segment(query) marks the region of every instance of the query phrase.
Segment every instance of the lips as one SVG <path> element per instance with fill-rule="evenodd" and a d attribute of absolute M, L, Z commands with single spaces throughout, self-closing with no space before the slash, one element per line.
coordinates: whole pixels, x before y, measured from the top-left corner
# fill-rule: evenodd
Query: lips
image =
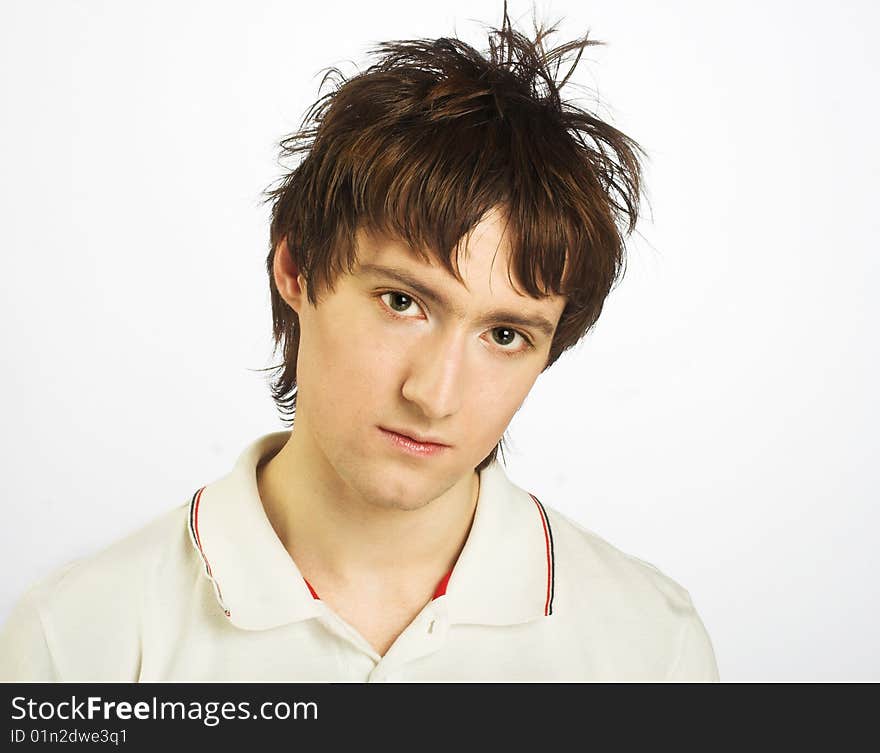
<path fill-rule="evenodd" d="M 402 453 L 407 457 L 424 459 L 441 456 L 449 449 L 448 445 L 436 442 L 419 441 L 410 437 L 402 431 L 385 429 L 384 427 L 377 427 L 395 453 Z"/>
<path fill-rule="evenodd" d="M 431 435 L 420 434 L 407 429 L 400 429 L 387 427 L 379 427 L 384 430 L 398 434 L 420 444 L 443 446 L 448 446 L 446 443 Z"/>

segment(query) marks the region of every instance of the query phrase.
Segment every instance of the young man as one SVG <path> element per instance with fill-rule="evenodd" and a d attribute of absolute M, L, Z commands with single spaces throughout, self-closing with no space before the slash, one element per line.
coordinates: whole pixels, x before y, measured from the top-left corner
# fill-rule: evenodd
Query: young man
<path fill-rule="evenodd" d="M 311 112 L 312 123 L 282 143 L 287 153 L 304 157 L 274 191 L 268 264 L 275 339 L 285 355 L 272 393 L 281 410 L 295 416 L 291 431 L 267 434 L 248 445 L 229 474 L 197 490 L 189 502 L 94 557 L 74 563 L 32 588 L 15 610 L 0 637 L 0 678 L 21 680 L 524 681 L 561 680 L 718 680 L 712 646 L 686 590 L 645 562 L 624 554 L 512 483 L 496 458 L 502 435 L 539 375 L 592 327 L 621 268 L 624 245 L 619 220 L 635 225 L 640 183 L 636 143 L 604 122 L 561 101 L 550 63 L 593 42 L 585 39 L 549 52 L 511 29 L 506 13 L 502 29 L 491 33 L 488 58 L 453 38 L 387 43 L 379 62 L 320 100 Z"/>

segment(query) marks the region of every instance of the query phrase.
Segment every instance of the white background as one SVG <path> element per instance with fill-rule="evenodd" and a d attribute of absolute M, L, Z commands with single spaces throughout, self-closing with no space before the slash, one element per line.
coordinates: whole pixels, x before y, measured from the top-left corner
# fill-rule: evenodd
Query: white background
<path fill-rule="evenodd" d="M 712 637 L 723 680 L 878 680 L 878 399 L 878 264 L 877 11 L 876 3 L 567 1 L 538 3 L 539 17 L 561 22 L 555 44 L 587 33 L 609 44 L 586 52 L 574 80 L 600 94 L 600 112 L 647 149 L 645 215 L 630 245 L 628 270 L 592 334 L 541 377 L 510 428 L 509 476 L 625 551 L 653 563 L 688 589 Z M 267 273 L 268 211 L 259 192 L 280 175 L 274 144 L 298 125 L 327 65 L 366 67 L 368 46 L 384 39 L 455 36 L 485 49 L 484 24 L 500 25 L 502 0 L 443 2 L 130 2 L 5 0 L 0 8 L 0 144 L 3 520 L 0 536 L 0 620 L 28 585 L 70 559 L 91 553 L 143 524 L 226 472 L 248 442 L 281 426 L 260 368 L 272 365 Z M 531 31 L 531 5 L 513 0 L 510 14 L 519 27 Z M 584 89 L 566 94 L 589 106 Z"/>

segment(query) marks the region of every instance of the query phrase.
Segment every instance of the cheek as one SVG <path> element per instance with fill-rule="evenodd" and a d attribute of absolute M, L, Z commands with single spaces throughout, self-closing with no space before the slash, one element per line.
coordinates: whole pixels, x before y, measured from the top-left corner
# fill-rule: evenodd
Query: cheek
<path fill-rule="evenodd" d="M 324 395 L 331 405 L 336 405 L 337 411 L 348 405 L 367 406 L 370 398 L 375 399 L 383 388 L 396 378 L 396 367 L 401 362 L 394 348 L 394 342 L 382 337 L 382 332 L 367 315 L 352 316 L 343 311 L 328 308 L 322 316 L 313 318 L 307 351 L 311 360 L 303 366 L 309 371 L 309 381 L 315 391 Z"/>
<path fill-rule="evenodd" d="M 510 369 L 501 367 L 481 373 L 473 382 L 480 387 L 471 392 L 464 412 L 475 436 L 480 436 L 482 441 L 494 446 L 525 399 L 536 379 L 536 375 L 529 373 L 512 374 Z"/>

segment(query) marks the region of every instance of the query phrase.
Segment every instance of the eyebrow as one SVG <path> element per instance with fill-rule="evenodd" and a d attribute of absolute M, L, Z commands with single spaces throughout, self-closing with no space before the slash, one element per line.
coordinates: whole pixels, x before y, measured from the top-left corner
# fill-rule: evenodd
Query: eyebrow
<path fill-rule="evenodd" d="M 416 291 L 422 297 L 431 301 L 461 318 L 463 314 L 460 308 L 451 303 L 443 294 L 435 290 L 403 268 L 366 263 L 359 265 L 358 272 L 376 277 L 384 277 L 393 279 Z M 555 325 L 541 315 L 526 316 L 507 309 L 493 309 L 480 317 L 477 323 L 482 326 L 494 323 L 501 323 L 515 325 L 534 329 L 542 333 L 548 338 L 552 338 L 555 330 Z"/>

